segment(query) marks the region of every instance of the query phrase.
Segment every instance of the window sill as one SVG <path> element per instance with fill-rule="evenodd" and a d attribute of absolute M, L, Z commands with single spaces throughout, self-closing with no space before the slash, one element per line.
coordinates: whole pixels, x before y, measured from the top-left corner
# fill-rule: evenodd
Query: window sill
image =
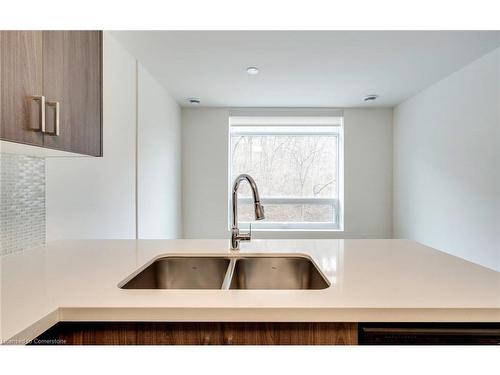
<path fill-rule="evenodd" d="M 300 229 L 302 230 L 294 229 L 286 229 L 288 230 L 280 229 L 252 229 L 252 238 L 255 239 L 341 239 L 345 238 L 344 229 Z M 247 230 L 247 228 L 239 228 L 243 230 Z"/>
<path fill-rule="evenodd" d="M 288 232 L 295 233 L 295 232 L 299 233 L 304 232 L 308 233 L 311 232 L 344 232 L 344 228 L 336 229 L 338 228 L 258 228 L 252 227 L 252 233 L 267 232 Z M 239 228 L 241 230 L 247 231 L 249 228 L 248 223 L 240 223 Z M 230 227 L 226 230 L 230 233 L 231 231 Z"/>
<path fill-rule="evenodd" d="M 344 232 L 344 230 L 342 229 L 275 229 L 269 228 L 267 229 L 263 228 L 255 229 L 252 229 L 252 233 L 267 232 L 278 232 L 295 233 L 299 233 L 306 232 L 304 233 L 315 232 Z"/>

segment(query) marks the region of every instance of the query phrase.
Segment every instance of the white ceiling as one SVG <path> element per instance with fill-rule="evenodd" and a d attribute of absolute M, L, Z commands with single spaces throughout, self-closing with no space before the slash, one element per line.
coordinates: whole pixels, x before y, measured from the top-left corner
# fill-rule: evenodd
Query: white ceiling
<path fill-rule="evenodd" d="M 271 107 L 332 107 L 393 106 L 448 75 L 500 45 L 500 32 L 496 31 L 117 31 L 112 34 L 119 39 L 168 90 L 181 105 L 189 105 L 185 98 L 198 97 L 202 106 Z M 366 103 L 361 99 L 367 94 L 377 94 L 381 97 L 375 102 Z M 258 75 L 252 76 L 245 73 L 248 66 L 256 66 L 261 70 Z"/>

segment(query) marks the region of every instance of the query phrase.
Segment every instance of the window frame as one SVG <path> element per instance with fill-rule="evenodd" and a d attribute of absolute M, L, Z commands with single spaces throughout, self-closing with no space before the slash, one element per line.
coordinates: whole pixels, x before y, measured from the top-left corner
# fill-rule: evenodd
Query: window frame
<path fill-rule="evenodd" d="M 228 141 L 228 230 L 231 230 L 231 213 L 232 187 L 235 176 L 232 176 L 232 157 L 231 138 L 237 136 L 312 136 L 329 136 L 337 138 L 337 177 L 337 197 L 328 198 L 276 197 L 265 197 L 261 195 L 261 202 L 264 207 L 268 204 L 332 204 L 335 214 L 331 222 L 278 222 L 256 221 L 245 221 L 239 220 L 238 224 L 244 227 L 251 224 L 252 230 L 259 231 L 333 231 L 338 232 L 344 230 L 343 222 L 344 150 L 343 115 L 327 116 L 305 116 L 291 116 L 274 118 L 266 116 L 267 120 L 263 120 L 260 116 L 250 117 L 246 116 L 243 121 L 238 121 L 234 126 L 231 120 L 240 116 L 229 116 Z M 254 128 L 261 126 L 266 127 L 292 127 L 299 126 L 303 128 L 309 126 L 335 128 L 335 131 L 315 132 L 300 131 L 289 133 L 266 131 L 259 132 L 255 131 L 246 132 L 242 130 L 246 126 Z M 253 199 L 249 197 L 238 197 L 238 205 L 253 203 Z M 334 118 L 336 121 L 328 121 L 327 118 Z M 295 124 L 293 119 L 298 119 Z M 234 132 L 235 128 L 241 128 Z"/>

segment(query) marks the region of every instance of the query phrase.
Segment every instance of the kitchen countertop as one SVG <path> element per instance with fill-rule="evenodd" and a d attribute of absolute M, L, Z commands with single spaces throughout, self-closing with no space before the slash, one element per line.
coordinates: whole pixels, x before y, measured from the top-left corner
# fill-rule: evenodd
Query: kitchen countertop
<path fill-rule="evenodd" d="M 161 255 L 184 254 L 230 254 L 227 240 L 90 240 L 53 242 L 42 247 L 0 258 L 0 281 L 1 315 L 0 336 L 1 342 L 21 343 L 34 338 L 59 321 L 290 321 L 359 322 L 500 322 L 500 273 L 408 240 L 256 240 L 241 244 L 241 253 L 265 253 L 306 254 L 312 258 L 332 285 L 324 290 L 123 290 L 116 285 L 153 258 Z"/>

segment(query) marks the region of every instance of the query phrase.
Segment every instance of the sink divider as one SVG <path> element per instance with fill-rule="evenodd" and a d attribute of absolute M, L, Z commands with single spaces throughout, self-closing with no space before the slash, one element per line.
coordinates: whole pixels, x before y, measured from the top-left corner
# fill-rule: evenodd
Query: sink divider
<path fill-rule="evenodd" d="M 231 258 L 228 266 L 221 288 L 221 290 L 229 290 L 232 279 L 234 273 L 235 267 L 237 260 L 236 258 Z"/>

